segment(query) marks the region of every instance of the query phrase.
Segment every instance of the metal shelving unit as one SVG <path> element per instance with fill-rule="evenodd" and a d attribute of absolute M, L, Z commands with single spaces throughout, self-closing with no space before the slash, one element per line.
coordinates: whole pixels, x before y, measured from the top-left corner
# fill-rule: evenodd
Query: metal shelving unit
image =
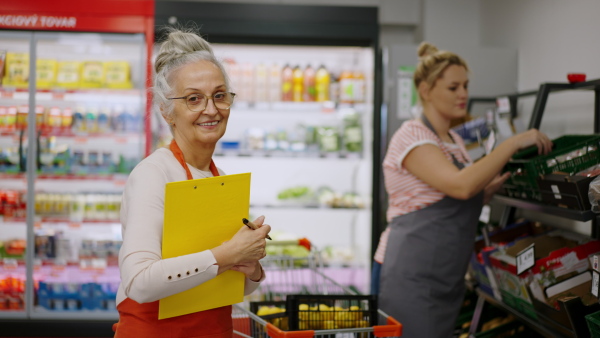
<path fill-rule="evenodd" d="M 584 315 L 598 310 L 598 306 L 584 306 L 580 298 L 576 298 L 559 302 L 560 311 L 568 315 L 571 327 L 566 326 L 548 315 L 560 314 L 558 310 L 551 308 L 545 313 L 536 310 L 537 320 L 531 318 L 500 301 L 475 286 L 478 299 L 471 326 L 470 336 L 473 337 L 478 327 L 480 318 L 486 302 L 502 309 L 512 314 L 520 320 L 543 335 L 549 337 L 590 337 Z M 516 116 L 516 101 L 519 97 L 536 95 L 536 100 L 528 128 L 539 128 L 545 107 L 550 93 L 571 90 L 590 90 L 594 92 L 594 133 L 600 133 L 600 79 L 576 83 L 542 83 L 537 91 L 530 91 L 508 95 L 503 95 L 509 97 L 511 109 L 511 116 Z M 591 234 L 594 239 L 598 239 L 600 235 L 600 216 L 589 210 L 580 211 L 548 205 L 538 202 L 496 195 L 493 200 L 505 206 L 500 221 L 500 227 L 505 226 L 514 219 L 515 209 L 527 209 L 567 219 L 585 222 L 590 220 L 592 225 Z M 474 98 L 468 102 L 469 109 L 474 102 L 493 102 L 496 98 Z"/>

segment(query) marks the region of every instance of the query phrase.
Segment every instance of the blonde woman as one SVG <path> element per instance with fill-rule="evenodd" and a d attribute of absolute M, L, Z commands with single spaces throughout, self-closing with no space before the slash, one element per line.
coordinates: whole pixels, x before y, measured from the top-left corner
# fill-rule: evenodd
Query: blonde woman
<path fill-rule="evenodd" d="M 420 60 L 413 77 L 423 110 L 420 117 L 406 122 L 394 134 L 383 162 L 384 180 L 389 199 L 387 217 L 389 225 L 382 235 L 375 259 L 382 263 L 379 296 L 379 307 L 403 323 L 403 338 L 426 337 L 451 337 L 464 294 L 464 277 L 472 250 L 479 216 L 485 199 L 489 199 L 510 174 L 499 175 L 503 167 L 517 150 L 534 145 L 543 153 L 550 152 L 552 144 L 546 135 L 534 129 L 514 136 L 499 145 L 491 153 L 475 163 L 471 161 L 461 137 L 450 129 L 451 121 L 465 116 L 468 96 L 469 72 L 466 62 L 456 54 L 440 50 L 425 41 L 418 48 Z"/>

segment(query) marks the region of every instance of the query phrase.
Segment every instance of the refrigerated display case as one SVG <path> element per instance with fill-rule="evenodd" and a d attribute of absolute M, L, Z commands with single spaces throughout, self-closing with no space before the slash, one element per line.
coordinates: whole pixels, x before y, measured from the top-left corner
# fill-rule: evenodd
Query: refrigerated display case
<path fill-rule="evenodd" d="M 120 196 L 129 170 L 150 151 L 150 96 L 145 92 L 151 73 L 151 54 L 154 37 L 154 2 L 147 0 L 123 1 L 103 0 L 88 2 L 67 0 L 56 3 L 36 0 L 26 0 L 4 4 L 0 10 L 0 79 L 0 236 L 0 319 L 22 324 L 19 330 L 36 320 L 102 320 L 113 321 L 118 318 L 113 298 L 119 281 L 116 257 L 121 240 L 119 219 Z M 3 330 L 13 327 L 2 324 Z"/>
<path fill-rule="evenodd" d="M 328 272 L 338 280 L 368 294 L 371 257 L 375 211 L 380 207 L 370 198 L 377 195 L 375 184 L 379 170 L 378 156 L 379 101 L 376 88 L 378 81 L 378 27 L 376 7 L 349 7 L 241 4 L 200 2 L 156 1 L 157 41 L 163 40 L 160 28 L 167 26 L 194 26 L 213 46 L 216 54 L 224 63 L 236 95 L 226 133 L 217 146 L 214 162 L 228 174 L 252 172 L 250 216 L 265 215 L 267 223 L 273 227 L 271 235 L 275 240 L 308 237 L 322 250 L 328 265 Z M 163 145 L 169 141 L 168 128 L 162 125 Z"/>

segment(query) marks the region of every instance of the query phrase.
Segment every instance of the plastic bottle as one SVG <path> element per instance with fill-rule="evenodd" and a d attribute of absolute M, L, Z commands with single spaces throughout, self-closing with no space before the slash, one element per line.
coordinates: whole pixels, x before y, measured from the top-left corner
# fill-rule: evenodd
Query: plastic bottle
<path fill-rule="evenodd" d="M 316 89 L 316 101 L 322 102 L 330 100 L 330 91 L 329 93 L 330 85 L 330 76 L 329 71 L 322 64 L 318 69 L 316 73 L 315 85 Z"/>
<path fill-rule="evenodd" d="M 269 94 L 268 100 L 271 102 L 277 102 L 282 100 L 282 70 L 280 65 L 276 64 L 272 64 L 269 68 L 268 79 Z"/>
<path fill-rule="evenodd" d="M 303 101 L 308 102 L 312 102 L 316 100 L 316 74 L 314 69 L 309 63 L 304 71 L 303 88 Z"/>
<path fill-rule="evenodd" d="M 263 63 L 259 63 L 256 67 L 255 74 L 255 85 L 254 83 L 255 90 L 255 94 L 256 102 L 268 102 L 268 74 L 267 68 Z"/>
<path fill-rule="evenodd" d="M 282 79 L 281 83 L 282 93 L 281 100 L 284 101 L 288 101 L 288 102 L 293 100 L 292 88 L 293 86 L 293 71 L 290 65 L 286 64 L 282 70 Z"/>
<path fill-rule="evenodd" d="M 292 86 L 293 100 L 295 102 L 302 102 L 303 100 L 303 81 L 304 75 L 302 70 L 299 65 L 294 66 L 293 75 L 293 88 Z"/>
<path fill-rule="evenodd" d="M 67 107 L 62 110 L 61 115 L 61 122 L 60 131 L 63 132 L 67 132 L 71 131 L 73 120 L 73 112 L 71 108 Z"/>
<path fill-rule="evenodd" d="M 354 99 L 355 85 L 353 71 L 345 70 L 341 73 L 339 82 L 340 90 L 340 102 L 345 103 L 354 103 Z"/>
<path fill-rule="evenodd" d="M 353 101 L 356 103 L 360 103 L 365 101 L 366 91 L 366 83 L 364 73 L 358 69 L 357 68 L 354 72 L 354 90 L 353 92 L 354 96 Z"/>

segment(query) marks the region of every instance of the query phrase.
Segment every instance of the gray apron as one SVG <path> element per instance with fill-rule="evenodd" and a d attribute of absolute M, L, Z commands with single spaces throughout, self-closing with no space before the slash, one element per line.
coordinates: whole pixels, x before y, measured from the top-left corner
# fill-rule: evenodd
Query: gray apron
<path fill-rule="evenodd" d="M 379 300 L 379 308 L 403 324 L 403 338 L 448 338 L 452 335 L 464 296 L 465 286 L 464 278 L 473 248 L 477 225 L 483 202 L 483 191 L 468 200 L 460 200 L 447 196 L 435 203 L 422 209 L 394 218 L 390 224 L 390 233 L 382 267 Z M 460 170 L 465 166 L 453 157 L 453 162 Z M 432 130 L 431 124 L 423 117 L 423 122 Z"/>

